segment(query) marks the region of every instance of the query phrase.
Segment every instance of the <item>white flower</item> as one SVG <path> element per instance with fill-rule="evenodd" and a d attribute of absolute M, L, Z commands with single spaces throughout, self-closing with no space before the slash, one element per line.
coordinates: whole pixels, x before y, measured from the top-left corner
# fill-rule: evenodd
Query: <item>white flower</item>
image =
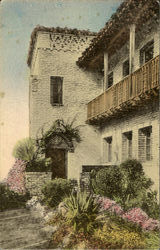
<path fill-rule="evenodd" d="M 47 213 L 47 214 L 44 218 L 44 219 L 46 223 L 50 221 L 54 214 L 54 212 L 51 212 Z"/>
<path fill-rule="evenodd" d="M 38 197 L 37 196 L 33 196 L 30 200 L 27 201 L 26 206 L 27 208 L 31 208 L 35 206 L 38 202 Z"/>

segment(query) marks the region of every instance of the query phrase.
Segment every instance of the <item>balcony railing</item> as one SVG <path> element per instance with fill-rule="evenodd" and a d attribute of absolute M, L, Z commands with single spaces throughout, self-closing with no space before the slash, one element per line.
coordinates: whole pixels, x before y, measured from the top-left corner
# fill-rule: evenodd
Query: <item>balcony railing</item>
<path fill-rule="evenodd" d="M 159 55 L 153 59 L 149 61 L 133 73 L 126 77 L 122 80 L 116 84 L 115 84 L 109 88 L 103 93 L 88 103 L 88 107 L 87 120 L 89 121 L 109 116 L 116 112 L 118 110 L 122 110 L 123 107 L 131 104 L 135 105 L 136 100 L 144 99 L 144 96 L 149 97 L 149 93 L 153 92 L 157 95 L 156 89 L 158 89 L 159 83 Z"/>

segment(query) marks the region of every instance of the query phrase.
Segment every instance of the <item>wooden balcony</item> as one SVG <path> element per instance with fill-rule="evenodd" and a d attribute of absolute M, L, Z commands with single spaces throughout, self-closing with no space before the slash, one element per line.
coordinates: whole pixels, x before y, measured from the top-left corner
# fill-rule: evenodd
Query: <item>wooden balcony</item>
<path fill-rule="evenodd" d="M 88 104 L 87 122 L 93 124 L 108 118 L 115 117 L 118 115 L 130 110 L 140 105 L 144 102 L 149 99 L 151 100 L 154 97 L 158 97 L 159 81 L 159 55 L 153 59 L 149 61 L 133 73 L 126 77 L 122 80 L 116 84 L 115 84 L 109 88 L 103 93 L 94 99 L 90 102 Z"/>

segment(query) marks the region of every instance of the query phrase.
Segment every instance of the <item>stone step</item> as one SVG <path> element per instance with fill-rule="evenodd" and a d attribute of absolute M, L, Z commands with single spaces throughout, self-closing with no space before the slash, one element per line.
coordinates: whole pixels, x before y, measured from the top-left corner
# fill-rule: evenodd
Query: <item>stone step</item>
<path fill-rule="evenodd" d="M 33 225 L 35 226 L 31 228 L 31 227 L 27 229 L 22 227 L 22 224 L 20 229 L 19 227 L 19 229 L 14 231 L 14 230 L 8 234 L 7 235 L 3 234 L 2 236 L 2 240 L 0 242 L 0 248 L 4 249 L 8 249 L 12 248 L 12 249 L 16 248 L 20 248 L 25 247 L 28 245 L 36 244 L 37 242 L 41 242 L 48 239 L 45 238 L 47 237 L 43 237 L 43 235 L 39 232 L 41 231 L 41 227 L 36 225 Z"/>
<path fill-rule="evenodd" d="M 14 228 L 14 230 L 7 230 L 5 229 L 1 232 L 0 243 L 1 244 L 5 242 L 9 239 L 16 239 L 17 235 L 18 236 L 22 237 L 20 236 L 26 237 L 30 234 L 34 233 L 33 232 L 41 235 L 41 230 L 42 226 L 40 225 L 29 223 L 25 223 L 27 224 L 23 224 L 18 227 L 19 228 Z"/>
<path fill-rule="evenodd" d="M 28 212 L 29 214 L 29 210 L 25 209 L 27 208 L 21 208 L 23 209 L 18 209 L 8 210 L 1 212 L 0 213 L 0 219 L 2 219 L 6 217 L 12 217 L 23 214 Z"/>
<path fill-rule="evenodd" d="M 33 233 L 31 238 L 31 234 L 27 234 L 29 235 L 26 237 L 19 236 L 15 238 L 9 239 L 7 241 L 0 243 L 0 248 L 3 249 L 14 249 L 21 248 L 19 249 L 24 248 L 27 249 L 25 248 L 31 249 L 27 246 L 34 245 L 38 244 L 37 245 L 41 242 L 46 242 L 49 240 L 44 239 L 38 234 L 37 236 L 36 232 L 34 235 Z"/>
<path fill-rule="evenodd" d="M 48 249 L 49 244 L 49 240 L 48 236 L 52 235 L 51 234 L 51 229 L 47 227 L 47 230 L 44 223 L 40 223 L 40 219 L 36 218 L 33 217 L 33 213 L 31 213 L 31 211 L 24 209 L 20 209 L 22 210 L 17 210 L 1 212 L 0 221 L 0 249 Z M 3 214 L 4 216 L 1 215 Z"/>
<path fill-rule="evenodd" d="M 25 224 L 27 221 L 27 223 L 31 222 L 34 223 L 34 218 L 31 217 L 30 213 L 26 213 L 28 214 L 19 215 L 12 217 L 8 217 L 1 219 L 0 220 L 0 231 L 6 230 L 10 230 L 9 231 L 13 229 L 19 228 L 19 226 Z"/>
<path fill-rule="evenodd" d="M 43 240 L 29 245 L 27 245 L 24 247 L 20 249 L 29 249 L 27 250 L 32 249 L 48 249 L 49 244 L 49 240 Z"/>

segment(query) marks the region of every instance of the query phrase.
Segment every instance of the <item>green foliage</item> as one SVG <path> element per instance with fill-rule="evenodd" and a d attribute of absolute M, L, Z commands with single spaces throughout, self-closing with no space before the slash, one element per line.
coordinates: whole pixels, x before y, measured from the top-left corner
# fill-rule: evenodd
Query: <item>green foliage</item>
<path fill-rule="evenodd" d="M 155 191 L 150 191 L 144 194 L 146 195 L 143 196 L 141 200 L 142 200 L 141 206 L 142 210 L 146 212 L 148 215 L 150 217 L 154 219 L 159 219 L 160 205 L 158 202 L 157 197 L 157 192 Z"/>
<path fill-rule="evenodd" d="M 115 196 L 119 196 L 121 191 L 121 182 L 117 180 L 121 180 L 122 176 L 121 172 L 119 167 L 115 166 L 110 166 L 106 168 L 99 170 L 97 173 L 94 171 L 91 172 L 91 184 L 93 191 L 97 194 L 102 195 L 100 196 L 105 196 L 109 198 L 113 198 Z"/>
<path fill-rule="evenodd" d="M 30 197 L 29 198 L 29 194 L 21 195 L 12 191 L 4 184 L 0 184 L 0 201 L 1 199 L 0 206 L 0 211 L 7 210 L 5 209 L 10 209 L 24 207 L 26 202 Z"/>
<path fill-rule="evenodd" d="M 91 184 L 92 188 L 95 193 L 100 195 L 105 196 L 115 201 L 122 206 L 125 211 L 134 207 L 139 207 L 143 209 L 150 217 L 157 219 L 159 215 L 159 206 L 156 197 L 156 192 L 151 190 L 153 182 L 150 178 L 146 177 L 142 167 L 141 163 L 134 159 L 124 161 L 120 166 L 114 167 L 114 166 L 99 170 L 97 173 L 93 172 L 91 174 Z"/>
<path fill-rule="evenodd" d="M 23 139 L 17 142 L 15 146 L 14 147 L 13 152 L 13 156 L 18 159 L 20 159 L 26 162 L 30 162 L 31 161 L 35 158 L 36 154 L 36 148 L 34 140 L 30 138 L 26 138 L 24 139 Z"/>
<path fill-rule="evenodd" d="M 58 170 L 57 165 L 53 160 L 54 158 L 54 160 L 58 158 L 55 151 L 54 150 L 55 156 L 55 158 L 52 154 L 52 159 L 48 157 L 48 150 L 55 147 L 55 148 L 60 145 L 65 143 L 67 148 L 69 149 L 73 149 L 75 143 L 79 143 L 81 140 L 79 129 L 79 126 L 75 127 L 73 127 L 74 120 L 71 122 L 66 123 L 62 120 L 56 120 L 48 131 L 44 133 L 42 128 L 42 133 L 41 137 L 34 140 L 30 138 L 26 138 L 22 140 L 18 141 L 13 150 L 13 156 L 18 159 L 20 159 L 26 162 L 27 162 L 26 171 L 29 172 L 41 172 L 52 171 L 53 175 L 53 177 L 63 175 L 63 170 L 61 175 L 61 169 L 60 167 Z M 57 172 L 60 173 L 60 174 L 57 174 Z"/>
<path fill-rule="evenodd" d="M 47 204 L 47 205 L 51 207 L 55 207 L 63 200 L 65 196 L 71 193 L 72 189 L 72 185 L 70 180 L 63 179 L 61 178 L 57 178 L 55 179 L 50 181 L 46 183 L 44 187 L 42 188 L 42 192 L 44 196 L 44 198 L 43 202 Z"/>
<path fill-rule="evenodd" d="M 151 233 L 146 233 L 146 249 L 159 249 L 160 243 L 159 233 L 153 232 Z"/>
<path fill-rule="evenodd" d="M 105 223 L 110 227 L 112 227 L 112 223 L 113 224 L 117 225 L 117 227 L 125 230 L 129 231 L 129 232 L 142 233 L 142 227 L 137 223 L 131 222 L 133 221 L 128 221 L 122 217 L 115 214 L 111 214 L 111 213 L 106 212 L 104 213 L 108 218 L 108 219 Z"/>
<path fill-rule="evenodd" d="M 81 139 L 79 129 L 80 126 L 74 127 L 73 128 L 74 119 L 73 121 L 69 123 L 68 121 L 67 123 L 62 119 L 57 119 L 52 125 L 48 131 L 44 133 L 42 128 L 41 134 L 42 132 L 42 137 L 36 140 L 37 145 L 40 150 L 41 153 L 46 153 L 49 148 L 55 144 L 59 143 L 57 144 L 65 143 L 67 147 L 71 149 L 73 148 L 75 143 L 77 143 L 81 142 Z"/>
<path fill-rule="evenodd" d="M 67 213 L 66 216 L 69 224 L 73 225 L 73 228 L 75 232 L 81 232 L 88 233 L 92 232 L 95 227 L 97 226 L 97 222 L 96 219 L 99 209 L 98 203 L 97 205 L 92 195 L 88 195 L 88 194 L 84 192 L 85 193 L 80 192 L 82 193 L 78 193 L 75 195 L 71 194 L 69 197 L 65 198 L 64 202 L 67 209 Z"/>
<path fill-rule="evenodd" d="M 36 159 L 29 162 L 26 166 L 26 172 L 50 172 L 52 169 L 52 162 L 51 158 L 39 158 L 41 159 Z"/>
<path fill-rule="evenodd" d="M 141 163 L 134 159 L 132 160 L 127 160 L 120 165 L 120 169 L 122 174 L 121 187 L 121 197 L 120 195 L 121 200 L 120 202 L 124 209 L 128 209 L 136 206 L 141 207 L 142 205 L 142 200 L 148 189 L 149 190 L 153 184 L 152 180 L 150 178 L 146 177 L 142 167 Z"/>

